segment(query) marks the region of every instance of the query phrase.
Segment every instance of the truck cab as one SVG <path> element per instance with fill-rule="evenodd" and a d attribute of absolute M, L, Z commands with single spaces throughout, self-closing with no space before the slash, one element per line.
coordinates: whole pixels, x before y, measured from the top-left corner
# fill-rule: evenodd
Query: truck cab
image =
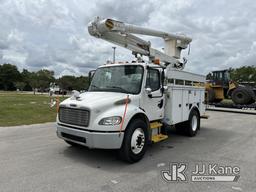
<path fill-rule="evenodd" d="M 199 85 L 204 81 L 204 76 L 200 76 L 185 72 L 166 69 L 158 65 L 150 63 L 124 63 L 122 64 L 108 64 L 98 67 L 93 77 L 87 92 L 75 95 L 67 99 L 60 104 L 57 120 L 57 136 L 72 145 L 82 145 L 90 148 L 113 149 L 118 149 L 121 158 L 129 162 L 135 162 L 141 159 L 146 151 L 148 143 L 154 142 L 158 142 L 168 137 L 165 133 L 165 125 L 176 125 L 185 128 L 189 136 L 195 136 L 200 126 L 200 117 L 204 112 L 204 87 Z"/>

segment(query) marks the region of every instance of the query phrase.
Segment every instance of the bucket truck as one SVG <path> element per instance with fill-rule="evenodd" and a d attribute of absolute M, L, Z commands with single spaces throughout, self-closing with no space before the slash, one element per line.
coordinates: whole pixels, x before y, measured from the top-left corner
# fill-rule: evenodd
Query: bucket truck
<path fill-rule="evenodd" d="M 60 103 L 57 119 L 57 136 L 73 146 L 82 145 L 89 148 L 112 149 L 117 149 L 120 157 L 125 160 L 132 163 L 141 160 L 147 149 L 149 143 L 156 143 L 168 138 L 167 131 L 170 127 L 174 127 L 189 136 L 195 136 L 200 128 L 200 118 L 204 117 L 205 113 L 204 97 L 205 93 L 204 82 L 205 84 L 205 76 L 183 71 L 187 59 L 180 59 L 181 51 L 187 48 L 192 39 L 183 35 L 178 35 L 159 31 L 129 24 L 111 19 L 105 19 L 98 17 L 88 24 L 89 35 L 102 39 L 131 50 L 137 59 L 129 63 L 125 62 L 121 63 L 107 63 L 97 68 L 91 80 L 90 86 L 87 92 L 83 93 L 76 92 L 69 98 Z M 151 43 L 142 39 L 134 34 L 153 36 L 163 38 L 165 45 L 164 52 L 158 50 L 151 47 Z M 142 60 L 143 56 L 148 58 L 147 62 Z"/>

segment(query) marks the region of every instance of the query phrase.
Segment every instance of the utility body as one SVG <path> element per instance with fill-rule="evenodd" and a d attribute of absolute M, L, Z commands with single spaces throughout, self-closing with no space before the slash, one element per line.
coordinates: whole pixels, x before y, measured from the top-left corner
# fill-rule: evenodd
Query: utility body
<path fill-rule="evenodd" d="M 57 118 L 57 135 L 71 145 L 82 145 L 90 148 L 113 149 L 118 149 L 120 157 L 129 162 L 134 162 L 138 161 L 142 158 L 146 151 L 148 143 L 155 143 L 168 138 L 167 129 L 174 126 L 179 130 L 181 130 L 189 136 L 195 136 L 200 128 L 200 117 L 205 116 L 205 107 L 204 103 L 205 89 L 205 76 L 191 73 L 183 71 L 184 63 L 178 60 L 181 49 L 185 49 L 192 39 L 182 36 L 174 35 L 165 33 L 164 39 L 166 40 L 170 50 L 167 54 L 156 51 L 150 47 L 150 43 L 143 44 L 142 40 L 135 36 L 131 36 L 130 32 L 134 29 L 139 30 L 140 34 L 155 36 L 155 32 L 159 37 L 161 32 L 154 31 L 142 28 L 132 28 L 130 24 L 127 30 L 124 23 L 112 20 L 96 18 L 96 20 L 89 24 L 89 31 L 92 35 L 115 43 L 122 46 L 129 46 L 135 55 L 139 54 L 148 56 L 149 61 L 145 62 L 139 58 L 135 61 L 130 63 L 108 63 L 98 67 L 91 79 L 90 87 L 87 92 L 81 94 L 77 92 L 60 104 L 59 112 Z M 119 27 L 115 28 L 117 22 Z M 129 36 L 129 40 L 125 38 Z"/>

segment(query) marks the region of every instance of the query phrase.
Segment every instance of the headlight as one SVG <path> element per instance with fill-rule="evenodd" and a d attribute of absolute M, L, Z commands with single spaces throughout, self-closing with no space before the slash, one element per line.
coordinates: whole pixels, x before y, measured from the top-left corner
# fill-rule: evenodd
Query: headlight
<path fill-rule="evenodd" d="M 114 116 L 110 117 L 104 118 L 99 121 L 99 125 L 117 125 L 121 123 L 122 119 L 120 116 Z"/>

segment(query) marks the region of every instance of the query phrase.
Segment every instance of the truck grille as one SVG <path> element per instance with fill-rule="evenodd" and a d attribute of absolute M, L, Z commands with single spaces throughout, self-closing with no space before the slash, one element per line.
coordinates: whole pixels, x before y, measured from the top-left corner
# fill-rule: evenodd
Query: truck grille
<path fill-rule="evenodd" d="M 88 110 L 84 109 L 79 109 L 63 107 L 60 107 L 59 112 L 59 121 L 63 123 L 65 123 L 75 125 L 87 127 L 89 124 L 89 116 L 90 112 Z"/>

